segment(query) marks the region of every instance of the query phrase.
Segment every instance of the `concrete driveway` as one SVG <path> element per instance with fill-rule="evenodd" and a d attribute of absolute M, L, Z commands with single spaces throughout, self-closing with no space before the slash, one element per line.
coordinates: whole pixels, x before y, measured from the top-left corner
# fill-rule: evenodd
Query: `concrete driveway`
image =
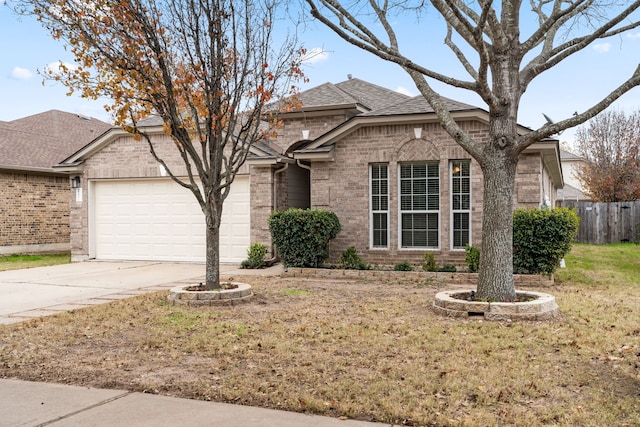
<path fill-rule="evenodd" d="M 29 269 L 0 272 L 0 324 L 9 324 L 33 318 L 130 297 L 143 293 L 170 288 L 179 284 L 195 284 L 204 280 L 205 268 L 203 264 L 144 262 L 108 262 L 91 261 L 85 262 Z M 263 270 L 240 270 L 237 265 L 221 265 L 221 276 L 248 274 L 277 275 L 282 270 L 279 265 Z"/>

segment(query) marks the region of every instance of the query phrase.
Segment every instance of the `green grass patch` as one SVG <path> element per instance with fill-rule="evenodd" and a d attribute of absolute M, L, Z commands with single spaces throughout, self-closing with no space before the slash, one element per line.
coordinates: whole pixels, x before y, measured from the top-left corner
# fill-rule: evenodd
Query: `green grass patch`
<path fill-rule="evenodd" d="M 66 264 L 71 262 L 71 255 L 67 253 L 63 254 L 40 254 L 36 255 L 24 254 L 15 254 L 7 256 L 0 256 L 0 271 L 14 270 L 62 264 Z"/>
<path fill-rule="evenodd" d="M 628 243 L 624 244 L 598 245 L 575 244 L 566 258 L 567 268 L 557 270 L 555 276 L 557 281 L 561 283 L 566 281 L 598 286 L 611 285 L 617 286 L 640 285 L 640 246 Z"/>

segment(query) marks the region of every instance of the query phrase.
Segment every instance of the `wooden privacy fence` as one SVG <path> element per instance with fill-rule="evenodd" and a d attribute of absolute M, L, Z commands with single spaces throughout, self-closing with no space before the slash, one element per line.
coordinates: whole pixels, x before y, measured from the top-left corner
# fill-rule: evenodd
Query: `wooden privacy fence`
<path fill-rule="evenodd" d="M 640 237 L 640 201 L 603 203 L 592 202 L 570 201 L 560 201 L 560 207 L 575 208 L 580 219 L 580 224 L 576 242 L 582 243 L 601 244 L 628 242 L 637 242 Z"/>

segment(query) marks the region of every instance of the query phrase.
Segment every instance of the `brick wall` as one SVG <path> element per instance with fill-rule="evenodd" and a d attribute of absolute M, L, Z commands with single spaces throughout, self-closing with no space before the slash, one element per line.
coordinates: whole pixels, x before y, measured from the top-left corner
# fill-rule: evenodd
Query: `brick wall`
<path fill-rule="evenodd" d="M 425 251 L 399 248 L 398 199 L 398 171 L 400 163 L 419 161 L 438 161 L 440 165 L 440 247 L 433 252 L 439 264 L 450 263 L 464 265 L 464 249 L 451 249 L 450 218 L 450 179 L 449 160 L 471 159 L 471 244 L 480 245 L 483 207 L 483 182 L 480 167 L 438 124 L 423 124 L 422 139 L 415 139 L 413 125 L 391 125 L 360 128 L 335 144 L 335 162 L 312 162 L 311 183 L 311 207 L 333 210 L 337 214 L 343 228 L 336 239 L 332 241 L 330 262 L 335 262 L 347 247 L 355 246 L 359 254 L 370 264 L 388 265 L 407 260 L 418 265 L 421 261 Z M 389 174 L 389 249 L 370 248 L 369 214 L 369 167 L 370 163 L 387 163 Z M 517 196 L 513 202 L 519 205 L 539 206 L 540 197 L 540 159 L 538 155 L 525 156 L 518 169 Z M 486 124 L 469 120 L 459 124 L 478 141 L 488 141 L 488 134 Z"/>
<path fill-rule="evenodd" d="M 33 250 L 37 250 L 37 246 L 41 246 L 44 251 L 49 247 L 68 246 L 70 237 L 69 222 L 69 211 L 68 194 L 70 185 L 68 176 L 51 176 L 15 173 L 0 173 L 0 192 L 2 199 L 0 206 L 0 247 L 29 246 L 34 246 Z"/>
<path fill-rule="evenodd" d="M 89 180 L 100 179 L 155 178 L 163 177 L 159 163 L 151 155 L 147 142 L 143 140 L 137 142 L 131 135 L 120 135 L 99 151 L 87 159 L 84 164 L 84 172 L 81 176 L 83 197 L 81 201 L 77 200 L 75 190 L 68 193 L 68 184 L 66 195 L 71 204 L 70 220 L 72 260 L 77 261 L 86 260 L 89 256 L 89 238 L 88 234 L 89 222 L 88 203 Z M 163 134 L 152 135 L 157 153 L 167 164 L 171 170 L 176 176 L 183 177 L 187 175 L 187 170 L 171 138 Z M 245 165 L 240 168 L 238 175 L 246 175 L 249 171 L 249 166 Z M 193 169 L 193 173 L 197 176 L 197 171 Z"/>

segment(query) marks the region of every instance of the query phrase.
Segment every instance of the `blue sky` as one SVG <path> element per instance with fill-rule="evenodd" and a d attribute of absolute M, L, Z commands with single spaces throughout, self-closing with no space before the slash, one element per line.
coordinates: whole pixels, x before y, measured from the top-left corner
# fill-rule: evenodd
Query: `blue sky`
<path fill-rule="evenodd" d="M 8 121 L 45 111 L 55 109 L 86 115 L 109 121 L 109 117 L 102 107 L 105 102 L 84 100 L 78 96 L 66 96 L 67 88 L 49 81 L 44 84 L 37 72 L 58 61 L 73 62 L 73 56 L 64 49 L 62 42 L 56 41 L 32 18 L 15 16 L 6 6 L 0 5 L 0 121 Z M 640 31 L 595 44 L 536 80 L 524 95 L 519 118 L 521 125 L 535 128 L 544 124 L 543 112 L 556 121 L 565 118 L 577 111 L 582 111 L 595 103 L 632 74 L 640 59 Z M 299 36 L 308 49 L 322 49 L 325 53 L 317 56 L 304 70 L 311 81 L 303 88 L 307 88 L 327 82 L 337 83 L 346 79 L 348 75 L 411 95 L 418 94 L 413 82 L 397 65 L 385 62 L 348 44 L 318 23 Z M 400 43 L 415 61 L 424 65 L 436 58 L 439 64 L 436 71 L 457 73 L 450 51 L 442 43 L 444 35 L 422 37 L 414 18 L 408 18 L 398 23 Z M 435 84 L 442 95 L 477 106 L 484 107 L 476 95 Z M 640 109 L 640 88 L 635 88 L 613 106 L 630 112 Z M 572 143 L 574 130 L 567 130 L 559 138 Z M 437 27 L 443 23 L 436 19 L 432 24 Z"/>

